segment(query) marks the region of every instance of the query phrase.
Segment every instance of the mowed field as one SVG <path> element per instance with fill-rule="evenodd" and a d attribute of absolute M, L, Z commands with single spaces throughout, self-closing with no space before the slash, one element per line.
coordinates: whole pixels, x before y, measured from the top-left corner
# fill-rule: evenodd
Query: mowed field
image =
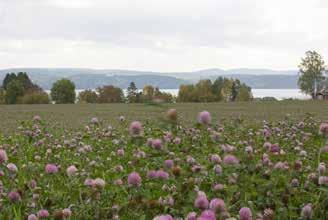
<path fill-rule="evenodd" d="M 39 115 L 50 123 L 56 123 L 58 127 L 64 127 L 68 129 L 77 129 L 89 122 L 92 117 L 96 117 L 104 124 L 110 124 L 114 126 L 118 123 L 118 117 L 122 115 L 129 121 L 136 120 L 144 121 L 147 120 L 161 120 L 168 108 L 176 108 L 179 114 L 179 121 L 185 124 L 194 123 L 197 116 L 198 112 L 205 110 L 210 111 L 214 120 L 228 120 L 234 118 L 241 118 L 246 121 L 253 122 L 260 122 L 264 120 L 273 121 L 284 119 L 288 114 L 296 120 L 304 118 L 308 113 L 313 115 L 316 119 L 324 120 L 328 119 L 328 101 L 281 101 L 279 102 L 250 102 L 228 103 L 187 103 L 165 104 L 78 104 L 56 105 L 0 105 L 0 132 L 7 133 L 16 130 L 21 121 L 29 120 L 35 115 Z"/>

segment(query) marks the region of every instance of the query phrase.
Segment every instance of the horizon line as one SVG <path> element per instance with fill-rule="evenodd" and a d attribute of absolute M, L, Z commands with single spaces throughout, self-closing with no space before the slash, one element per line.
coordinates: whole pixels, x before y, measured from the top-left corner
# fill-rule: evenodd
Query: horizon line
<path fill-rule="evenodd" d="M 77 69 L 86 70 L 107 71 L 127 71 L 142 72 L 163 73 L 190 73 L 194 73 L 198 72 L 216 70 L 223 71 L 244 70 L 260 70 L 267 71 L 286 72 L 298 71 L 298 69 L 280 69 L 260 68 L 241 67 L 237 68 L 228 68 L 226 69 L 217 67 L 211 68 L 198 69 L 189 71 L 164 71 L 144 70 L 125 68 L 100 68 L 80 67 L 10 67 L 8 68 L 0 68 L 0 71 L 2 71 L 14 69 Z"/>

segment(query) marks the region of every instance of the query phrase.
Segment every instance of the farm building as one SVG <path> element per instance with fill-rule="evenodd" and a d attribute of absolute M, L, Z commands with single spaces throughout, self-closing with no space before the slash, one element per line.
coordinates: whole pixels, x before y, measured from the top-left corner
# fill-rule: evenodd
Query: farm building
<path fill-rule="evenodd" d="M 324 89 L 316 93 L 316 99 L 319 100 L 328 100 L 328 89 Z"/>

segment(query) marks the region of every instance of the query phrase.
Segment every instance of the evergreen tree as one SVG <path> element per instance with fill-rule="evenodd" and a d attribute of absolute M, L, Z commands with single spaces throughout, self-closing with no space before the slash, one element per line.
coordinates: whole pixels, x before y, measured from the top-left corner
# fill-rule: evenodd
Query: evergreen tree
<path fill-rule="evenodd" d="M 7 73 L 3 81 L 3 82 L 2 86 L 6 91 L 8 87 L 8 85 L 11 81 L 16 80 L 17 77 L 15 73 Z"/>
<path fill-rule="evenodd" d="M 6 96 L 5 98 L 6 104 L 16 104 L 18 100 L 18 98 L 24 95 L 24 91 L 23 86 L 21 82 L 17 80 L 13 80 L 7 84 L 6 87 Z"/>
<path fill-rule="evenodd" d="M 134 82 L 131 82 L 128 88 L 127 89 L 127 99 L 129 103 L 134 103 L 138 102 L 138 93 L 137 88 Z"/>

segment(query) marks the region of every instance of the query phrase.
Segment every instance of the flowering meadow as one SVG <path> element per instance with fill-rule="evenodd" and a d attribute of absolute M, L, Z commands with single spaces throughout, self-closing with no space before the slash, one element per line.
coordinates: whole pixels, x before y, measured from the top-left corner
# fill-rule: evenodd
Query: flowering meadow
<path fill-rule="evenodd" d="M 196 220 L 235 219 L 239 220 L 308 219 L 328 219 L 328 123 L 313 118 L 309 116 L 297 121 L 287 116 L 284 120 L 256 122 L 247 122 L 240 118 L 218 121 L 213 120 L 210 112 L 204 111 L 200 112 L 192 125 L 181 123 L 179 112 L 175 109 L 169 109 L 162 120 L 127 120 L 124 115 L 118 117 L 115 126 L 105 123 L 102 118 L 90 117 L 89 123 L 75 131 L 57 128 L 46 122 L 48 120 L 37 115 L 27 121 L 22 122 L 15 133 L 0 136 L 0 219 L 149 219 L 164 220 L 179 219 Z"/>

